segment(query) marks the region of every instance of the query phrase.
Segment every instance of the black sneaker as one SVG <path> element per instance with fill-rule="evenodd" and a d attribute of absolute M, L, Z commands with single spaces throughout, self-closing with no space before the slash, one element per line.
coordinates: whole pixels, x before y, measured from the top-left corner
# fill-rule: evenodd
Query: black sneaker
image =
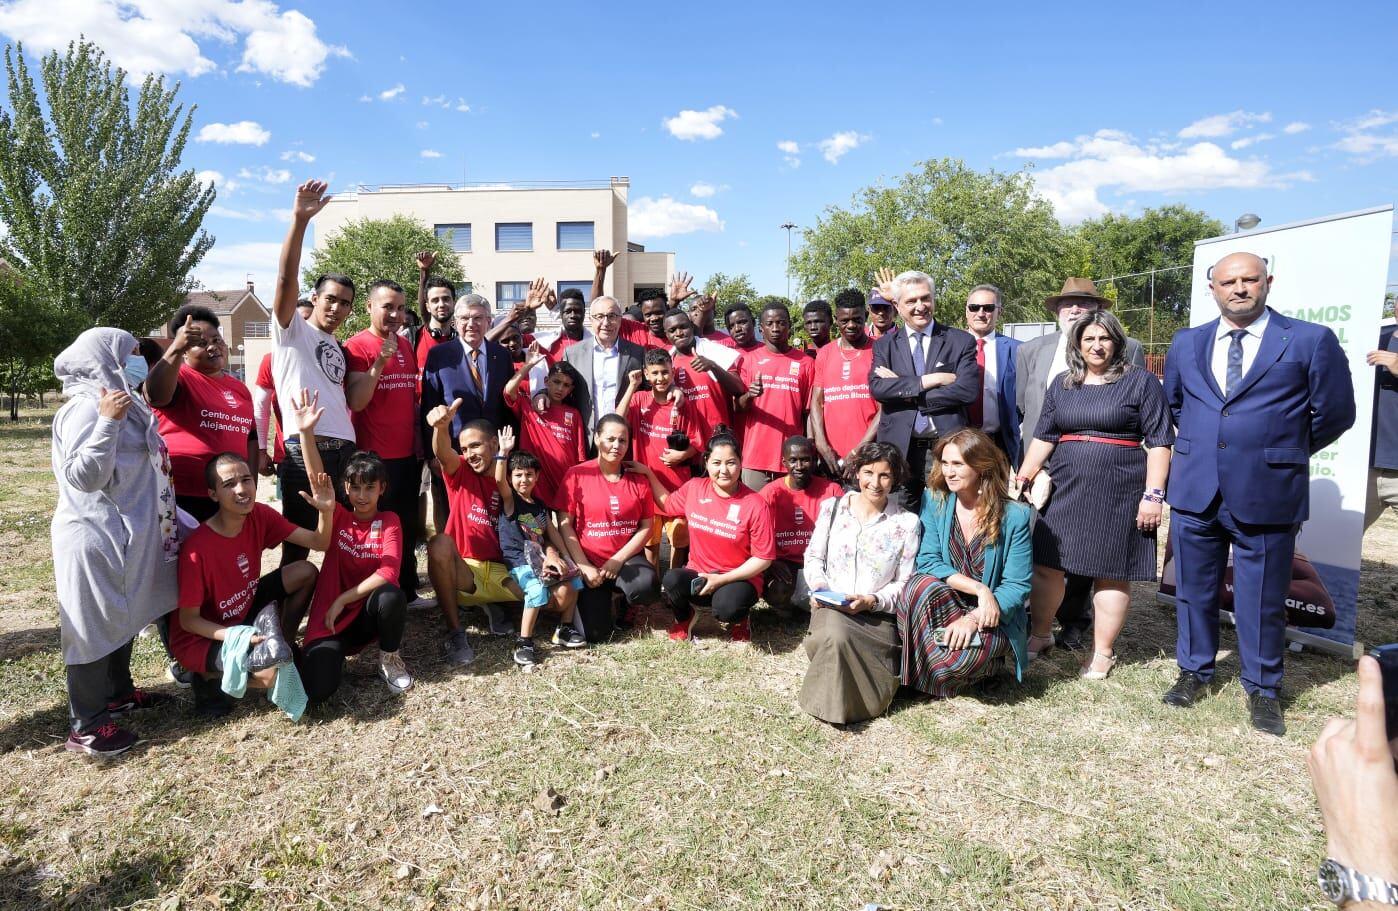
<path fill-rule="evenodd" d="M 215 680 L 208 680 L 197 674 L 192 677 L 192 686 L 194 697 L 194 710 L 196 715 L 209 720 L 217 720 L 228 716 L 233 711 L 229 699 L 222 691 L 220 684 Z"/>
<path fill-rule="evenodd" d="M 139 689 L 133 689 L 132 693 L 125 697 L 120 699 L 109 701 L 107 705 L 107 711 L 111 716 L 116 717 L 137 710 L 170 703 L 173 697 L 167 694 Z"/>
<path fill-rule="evenodd" d="M 587 647 L 587 641 L 584 635 L 568 624 L 560 624 L 555 630 L 551 640 L 554 645 L 572 649 Z"/>
<path fill-rule="evenodd" d="M 183 689 L 191 688 L 193 676 L 192 672 L 183 668 L 177 661 L 170 661 L 166 670 L 166 678 L 177 686 Z"/>
<path fill-rule="evenodd" d="M 109 721 L 92 731 L 84 733 L 71 732 L 65 744 L 65 749 L 72 752 L 102 757 L 112 757 L 126 752 L 137 743 L 139 739 L 136 734 Z"/>
<path fill-rule="evenodd" d="M 522 667 L 530 667 L 538 664 L 534 646 L 531 640 L 520 640 L 517 647 L 513 653 L 513 659 L 516 664 Z"/>

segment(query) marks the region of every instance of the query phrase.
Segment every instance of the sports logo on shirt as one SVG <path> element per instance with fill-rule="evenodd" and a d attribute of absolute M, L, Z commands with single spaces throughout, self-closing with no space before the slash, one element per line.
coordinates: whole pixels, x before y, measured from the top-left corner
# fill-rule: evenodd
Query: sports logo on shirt
<path fill-rule="evenodd" d="M 372 543 L 380 543 L 382 539 L 382 520 L 376 519 L 371 524 L 368 534 L 368 540 Z"/>
<path fill-rule="evenodd" d="M 238 403 L 236 398 L 230 390 L 223 390 L 223 396 L 227 404 L 231 408 L 236 408 Z"/>
<path fill-rule="evenodd" d="M 241 573 L 246 577 L 249 575 L 250 567 L 250 563 L 248 558 L 244 553 L 239 553 L 236 558 L 237 565 Z"/>
<path fill-rule="evenodd" d="M 850 362 L 846 361 L 842 363 L 841 370 L 841 380 L 847 380 L 850 378 L 851 370 Z"/>
<path fill-rule="evenodd" d="M 570 425 L 574 424 L 575 416 L 575 412 L 571 411 L 566 411 L 563 416 L 565 424 Z"/>
<path fill-rule="evenodd" d="M 727 516 L 726 518 L 729 523 L 737 523 L 740 518 L 741 508 L 740 504 L 731 504 L 728 509 Z"/>
<path fill-rule="evenodd" d="M 615 495 L 609 496 L 609 510 L 614 514 L 619 514 L 620 508 L 619 498 Z"/>
<path fill-rule="evenodd" d="M 801 367 L 800 362 L 794 362 L 789 365 L 789 376 L 799 376 Z"/>
<path fill-rule="evenodd" d="M 794 509 L 793 519 L 795 524 L 800 525 L 805 524 L 805 515 L 803 510 L 800 506 L 796 506 Z"/>

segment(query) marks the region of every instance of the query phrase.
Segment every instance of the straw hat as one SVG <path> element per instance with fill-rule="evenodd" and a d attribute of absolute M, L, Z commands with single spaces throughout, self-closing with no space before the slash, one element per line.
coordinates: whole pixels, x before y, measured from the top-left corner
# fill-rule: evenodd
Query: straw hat
<path fill-rule="evenodd" d="M 1101 310 L 1109 310 L 1113 302 L 1099 293 L 1094 282 L 1088 278 L 1071 277 L 1066 280 L 1060 293 L 1049 297 L 1045 299 L 1045 306 L 1055 315 L 1063 301 L 1072 298 L 1082 298 L 1097 301 Z"/>

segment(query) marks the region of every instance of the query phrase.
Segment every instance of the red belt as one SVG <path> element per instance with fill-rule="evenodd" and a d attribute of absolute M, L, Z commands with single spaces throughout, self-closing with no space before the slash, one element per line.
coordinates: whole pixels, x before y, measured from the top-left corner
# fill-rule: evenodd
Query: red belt
<path fill-rule="evenodd" d="M 1091 435 L 1073 434 L 1068 434 L 1060 436 L 1060 442 L 1073 441 L 1100 443 L 1130 447 L 1137 447 L 1141 445 L 1142 439 L 1118 439 Z"/>

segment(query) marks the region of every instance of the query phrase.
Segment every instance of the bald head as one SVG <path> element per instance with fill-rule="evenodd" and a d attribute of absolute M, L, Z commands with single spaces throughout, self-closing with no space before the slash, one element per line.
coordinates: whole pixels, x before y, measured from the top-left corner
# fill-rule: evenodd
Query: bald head
<path fill-rule="evenodd" d="M 1260 317 L 1265 310 L 1267 297 L 1272 279 L 1267 273 L 1266 262 L 1259 256 L 1245 251 L 1226 255 L 1214 265 L 1210 274 L 1210 287 L 1223 319 L 1238 328 L 1244 328 Z"/>

